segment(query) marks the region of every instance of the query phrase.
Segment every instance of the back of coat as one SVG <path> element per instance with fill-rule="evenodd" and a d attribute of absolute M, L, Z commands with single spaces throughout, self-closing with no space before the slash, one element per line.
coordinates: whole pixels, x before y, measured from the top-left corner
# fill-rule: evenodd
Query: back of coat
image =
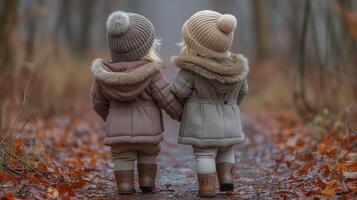
<path fill-rule="evenodd" d="M 183 67 L 177 76 L 173 87 L 173 91 L 184 103 L 184 109 L 179 133 L 178 142 L 182 144 L 187 144 L 203 148 L 206 147 L 227 147 L 241 142 L 244 138 L 244 133 L 242 127 L 242 119 L 239 105 L 248 89 L 246 78 L 238 78 L 234 81 L 230 82 L 219 81 L 215 76 L 211 76 L 198 70 L 188 70 Z"/>
<path fill-rule="evenodd" d="M 92 88 L 91 97 L 94 110 L 102 117 L 106 125 L 106 133 L 105 144 L 110 145 L 121 143 L 142 143 L 157 144 L 163 139 L 162 133 L 164 130 L 164 125 L 162 117 L 161 108 L 167 112 L 173 119 L 179 119 L 181 114 L 181 106 L 174 96 L 171 92 L 169 84 L 160 71 L 162 65 L 155 63 L 149 63 L 141 61 L 111 63 L 100 60 L 96 60 L 92 66 L 92 73 L 96 80 Z"/>

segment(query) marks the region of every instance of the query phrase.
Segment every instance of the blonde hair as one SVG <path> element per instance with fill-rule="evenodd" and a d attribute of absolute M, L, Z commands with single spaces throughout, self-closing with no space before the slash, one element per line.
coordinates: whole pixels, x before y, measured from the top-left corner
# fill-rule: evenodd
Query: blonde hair
<path fill-rule="evenodd" d="M 154 62 L 161 63 L 162 61 L 160 57 L 158 51 L 157 53 L 157 49 L 161 44 L 159 39 L 155 39 L 152 46 L 146 55 L 145 55 L 140 59 L 144 60 L 148 60 L 152 62 Z"/>
<path fill-rule="evenodd" d="M 198 55 L 206 57 L 204 55 L 200 55 L 199 53 L 192 49 L 188 47 L 185 41 L 183 39 L 182 42 L 178 43 L 177 44 L 177 45 L 180 49 L 180 53 L 181 55 L 192 56 L 198 56 Z M 230 59 L 231 59 L 231 53 L 232 52 L 228 51 L 227 58 Z"/>
<path fill-rule="evenodd" d="M 177 43 L 177 45 L 180 49 L 180 54 L 183 55 L 192 55 L 190 56 L 196 55 L 200 55 L 197 52 L 190 48 L 189 48 L 184 40 L 183 40 L 179 43 Z"/>

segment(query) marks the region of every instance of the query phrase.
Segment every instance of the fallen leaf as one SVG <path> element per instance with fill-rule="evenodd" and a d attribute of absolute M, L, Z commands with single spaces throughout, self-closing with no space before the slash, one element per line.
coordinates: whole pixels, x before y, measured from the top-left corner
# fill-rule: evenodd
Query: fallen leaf
<path fill-rule="evenodd" d="M 341 172 L 345 172 L 349 170 L 348 169 L 344 164 L 340 163 L 336 163 L 335 166 L 335 168 Z"/>
<path fill-rule="evenodd" d="M 50 198 L 55 199 L 58 197 L 59 197 L 59 193 L 57 189 L 52 187 L 48 187 L 47 189 L 47 193 Z"/>
<path fill-rule="evenodd" d="M 22 154 L 23 150 L 23 147 L 25 143 L 26 142 L 22 139 L 18 139 L 14 144 L 13 149 L 14 147 L 14 152 L 17 156 L 18 155 Z"/>
<path fill-rule="evenodd" d="M 14 194 L 10 192 L 6 192 L 4 195 L 3 199 L 6 200 L 15 200 L 16 199 Z"/>
<path fill-rule="evenodd" d="M 87 182 L 82 180 L 75 182 L 71 185 L 71 188 L 75 190 L 81 188 L 87 184 Z"/>
<path fill-rule="evenodd" d="M 324 176 L 328 176 L 331 172 L 328 165 L 323 165 L 320 169 L 320 170 L 323 174 Z"/>
<path fill-rule="evenodd" d="M 302 175 L 306 175 L 311 168 L 312 168 L 314 164 L 312 163 L 307 163 L 303 168 L 299 170 L 299 174 Z"/>
<path fill-rule="evenodd" d="M 321 194 L 328 196 L 330 196 L 334 195 L 337 191 L 338 190 L 337 185 L 337 181 L 335 180 L 331 180 L 333 181 L 328 182 L 324 190 L 321 191 Z"/>
<path fill-rule="evenodd" d="M 348 154 L 347 154 L 346 158 L 350 161 L 357 161 L 357 153 L 353 152 L 352 152 Z"/>

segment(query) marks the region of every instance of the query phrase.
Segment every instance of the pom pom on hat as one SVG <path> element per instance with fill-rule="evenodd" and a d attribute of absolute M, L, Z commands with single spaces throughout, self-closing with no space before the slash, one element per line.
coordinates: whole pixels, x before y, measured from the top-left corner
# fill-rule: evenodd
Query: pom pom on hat
<path fill-rule="evenodd" d="M 220 30 L 224 33 L 228 34 L 232 32 L 236 29 L 237 23 L 236 19 L 233 15 L 229 14 L 224 14 L 217 20 L 217 24 Z"/>
<path fill-rule="evenodd" d="M 113 34 L 120 34 L 126 32 L 129 27 L 129 17 L 127 13 L 121 11 L 117 11 L 117 12 L 112 13 L 108 18 L 106 22 L 106 28 L 108 33 Z"/>

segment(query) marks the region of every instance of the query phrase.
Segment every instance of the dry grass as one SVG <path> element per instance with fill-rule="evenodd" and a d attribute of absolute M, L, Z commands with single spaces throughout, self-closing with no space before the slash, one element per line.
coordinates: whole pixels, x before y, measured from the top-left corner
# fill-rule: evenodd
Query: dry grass
<path fill-rule="evenodd" d="M 44 74 L 40 84 L 41 84 L 40 99 L 36 99 L 34 102 L 39 108 L 41 112 L 49 114 L 53 114 L 61 112 L 73 111 L 76 112 L 89 102 L 89 92 L 92 79 L 90 75 L 89 66 L 90 61 L 75 62 L 67 61 L 66 63 L 56 64 L 48 66 Z"/>
<path fill-rule="evenodd" d="M 89 92 L 92 80 L 89 68 L 91 59 L 78 59 L 68 56 L 59 59 L 51 55 L 39 58 L 36 65 L 30 63 L 19 65 L 1 74 L 0 79 L 1 85 L 1 89 L 2 125 L 1 132 L 8 132 L 18 122 L 25 122 L 35 117 L 44 117 L 63 114 L 80 115 L 90 110 Z"/>
<path fill-rule="evenodd" d="M 248 79 L 249 88 L 249 92 L 244 101 L 242 106 L 250 109 L 257 112 L 261 112 L 272 111 L 276 112 L 289 110 L 293 109 L 292 88 L 293 84 L 292 73 L 286 65 L 281 64 L 274 60 L 267 60 L 263 62 L 251 62 L 251 66 L 250 73 Z"/>

